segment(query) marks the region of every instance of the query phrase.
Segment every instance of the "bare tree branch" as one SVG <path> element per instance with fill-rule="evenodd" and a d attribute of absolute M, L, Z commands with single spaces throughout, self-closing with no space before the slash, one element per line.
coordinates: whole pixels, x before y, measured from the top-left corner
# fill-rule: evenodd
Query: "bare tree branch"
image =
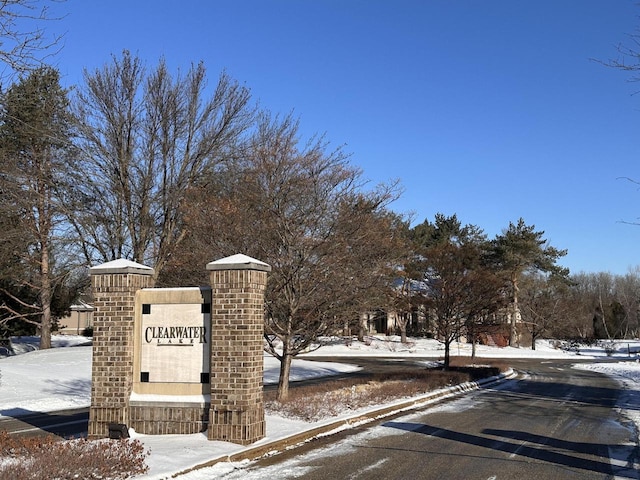
<path fill-rule="evenodd" d="M 0 5 L 0 62 L 5 65 L 5 77 L 16 73 L 21 74 L 42 66 L 49 59 L 60 52 L 63 35 L 48 35 L 44 25 L 49 22 L 60 20 L 61 16 L 51 16 L 49 6 L 45 3 L 62 3 L 66 0 L 48 0 L 44 1 L 36 0 L 1 0 Z"/>

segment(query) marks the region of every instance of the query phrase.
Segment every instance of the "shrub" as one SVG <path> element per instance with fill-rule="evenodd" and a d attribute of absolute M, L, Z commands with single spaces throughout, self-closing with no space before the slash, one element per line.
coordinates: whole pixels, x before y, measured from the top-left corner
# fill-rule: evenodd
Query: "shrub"
<path fill-rule="evenodd" d="M 148 469 L 144 461 L 148 454 L 138 440 L 108 440 L 90 441 L 86 439 L 58 440 L 54 437 L 14 437 L 5 432 L 0 432 L 0 478 L 10 478 L 14 480 L 26 480 L 36 478 L 54 478 L 58 480 L 85 479 L 124 480 L 132 476 L 145 473 Z"/>
<path fill-rule="evenodd" d="M 476 367 L 465 365 L 454 359 L 450 370 L 420 368 L 404 369 L 383 373 L 371 374 L 367 376 L 355 376 L 351 378 L 295 387 L 290 389 L 288 400 L 279 403 L 275 398 L 277 392 L 271 391 L 265 392 L 265 407 L 267 411 L 286 417 L 296 418 L 308 421 L 318 421 L 347 411 L 389 402 L 394 400 L 416 396 L 437 389 L 495 375 L 507 368 L 501 365 Z"/>
<path fill-rule="evenodd" d="M 82 336 L 89 337 L 93 337 L 93 327 L 91 326 L 87 326 L 89 327 L 84 328 L 82 332 Z"/>
<path fill-rule="evenodd" d="M 616 349 L 616 345 L 615 341 L 611 340 L 610 341 L 604 342 L 603 343 L 603 348 L 607 356 L 611 356 L 615 353 Z"/>

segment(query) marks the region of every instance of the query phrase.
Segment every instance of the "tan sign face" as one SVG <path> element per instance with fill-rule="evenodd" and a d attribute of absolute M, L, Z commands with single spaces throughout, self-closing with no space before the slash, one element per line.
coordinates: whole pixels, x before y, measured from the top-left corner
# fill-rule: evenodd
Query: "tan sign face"
<path fill-rule="evenodd" d="M 210 314 L 203 304 L 143 304 L 140 337 L 140 365 L 141 381 L 152 383 L 160 382 L 203 383 L 203 379 L 207 379 L 210 369 Z"/>

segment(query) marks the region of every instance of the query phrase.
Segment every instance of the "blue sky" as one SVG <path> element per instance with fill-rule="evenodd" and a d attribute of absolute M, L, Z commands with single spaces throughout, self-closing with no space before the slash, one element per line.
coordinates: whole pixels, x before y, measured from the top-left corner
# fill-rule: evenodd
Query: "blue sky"
<path fill-rule="evenodd" d="M 152 68 L 163 55 L 170 67 L 187 69 L 192 62 L 204 61 L 212 84 L 223 69 L 251 89 L 254 98 L 271 111 L 299 115 L 304 134 L 324 133 L 334 146 L 342 145 L 372 184 L 399 179 L 405 192 L 391 207 L 400 213 L 412 213 L 416 224 L 441 212 L 480 227 L 492 238 L 520 217 L 544 232 L 552 245 L 570 252 L 559 262 L 573 271 L 623 273 L 640 264 L 640 226 L 627 225 L 640 217 L 640 187 L 619 177 L 630 177 L 640 181 L 638 127 L 640 120 L 640 84 L 628 83 L 628 75 L 597 63 L 618 57 L 616 47 L 640 26 L 640 9 L 635 0 L 253 0 L 116 0 L 104 1 L 68 0 L 54 8 L 67 17 L 47 28 L 65 33 L 65 47 L 54 60 L 68 86 L 80 82 L 83 68 L 96 69 L 126 48 L 138 54 Z"/>

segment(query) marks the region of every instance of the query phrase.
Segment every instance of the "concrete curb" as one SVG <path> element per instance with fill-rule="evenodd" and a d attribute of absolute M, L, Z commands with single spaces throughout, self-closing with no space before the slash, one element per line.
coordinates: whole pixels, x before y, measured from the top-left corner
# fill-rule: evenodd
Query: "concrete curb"
<path fill-rule="evenodd" d="M 218 457 L 185 470 L 173 474 L 172 479 L 200 469 L 209 467 L 221 462 L 238 462 L 246 460 L 255 460 L 268 454 L 279 453 L 320 436 L 327 436 L 352 427 L 361 425 L 409 410 L 426 407 L 427 405 L 476 390 L 482 387 L 488 387 L 516 377 L 517 373 L 512 369 L 502 374 L 473 382 L 469 382 L 433 391 L 411 399 L 389 404 L 377 409 L 314 427 L 304 431 L 257 446 L 250 446 L 238 452 Z"/>

